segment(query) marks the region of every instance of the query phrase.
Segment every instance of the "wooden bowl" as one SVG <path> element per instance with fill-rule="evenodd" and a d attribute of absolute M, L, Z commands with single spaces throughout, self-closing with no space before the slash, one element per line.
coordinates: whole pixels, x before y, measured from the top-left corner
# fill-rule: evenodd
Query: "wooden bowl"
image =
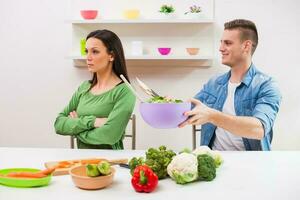
<path fill-rule="evenodd" d="M 79 188 L 89 190 L 94 190 L 103 188 L 108 186 L 113 182 L 113 178 L 115 173 L 115 170 L 112 166 L 111 169 L 111 174 L 105 176 L 91 177 L 87 176 L 86 173 L 86 166 L 82 165 L 83 166 L 76 166 L 70 169 L 69 174 L 71 175 L 73 183 Z"/>
<path fill-rule="evenodd" d="M 199 51 L 199 48 L 186 48 L 186 51 L 191 55 L 197 55 Z"/>

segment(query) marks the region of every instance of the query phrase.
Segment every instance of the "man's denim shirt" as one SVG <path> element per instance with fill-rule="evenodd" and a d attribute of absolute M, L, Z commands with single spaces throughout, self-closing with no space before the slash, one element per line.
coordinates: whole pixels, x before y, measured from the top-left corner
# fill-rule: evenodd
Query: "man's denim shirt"
<path fill-rule="evenodd" d="M 273 135 L 273 129 L 272 129 L 281 100 L 281 94 L 273 79 L 259 71 L 257 69 L 252 63 L 241 83 L 237 88 L 235 94 L 234 103 L 235 111 L 237 116 L 251 116 L 257 118 L 262 123 L 264 130 L 264 136 L 262 140 L 243 138 L 244 145 L 246 150 L 271 150 L 271 143 Z M 231 75 L 230 71 L 225 74 L 211 79 L 195 97 L 196 98 L 208 106 L 217 110 L 222 111 L 223 106 L 227 96 L 227 86 Z M 202 124 L 201 131 L 201 145 L 206 145 L 211 147 L 215 138 L 215 134 L 216 126 L 210 123 Z"/>

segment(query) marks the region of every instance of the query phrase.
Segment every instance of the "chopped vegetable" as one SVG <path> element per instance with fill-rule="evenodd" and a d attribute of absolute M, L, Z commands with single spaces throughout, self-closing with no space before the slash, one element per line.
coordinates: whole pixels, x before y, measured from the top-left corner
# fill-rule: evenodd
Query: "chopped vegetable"
<path fill-rule="evenodd" d="M 52 168 L 46 169 L 41 171 L 35 172 L 11 172 L 6 175 L 7 177 L 20 178 L 43 178 L 51 174 L 56 168 L 54 167 Z"/>
<path fill-rule="evenodd" d="M 184 152 L 180 154 L 179 154 L 174 157 L 173 158 L 171 162 L 168 166 L 167 169 L 169 176 L 179 184 L 184 184 L 195 181 L 198 177 L 198 164 L 197 157 L 193 154 L 192 154 Z"/>
<path fill-rule="evenodd" d="M 48 175 L 42 174 L 44 173 L 40 173 L 24 172 L 12 172 L 6 175 L 7 177 L 18 178 L 43 178 L 47 176 Z"/>
<path fill-rule="evenodd" d="M 153 191 L 157 186 L 158 182 L 158 178 L 156 174 L 151 170 L 151 168 L 145 165 L 140 165 L 142 166 L 137 166 L 134 171 L 131 181 L 133 188 L 138 192 L 146 192 L 148 193 Z"/>
<path fill-rule="evenodd" d="M 151 103 L 181 103 L 184 101 L 177 99 L 172 99 L 160 96 L 156 96 L 154 97 L 153 97 L 146 102 Z"/>
<path fill-rule="evenodd" d="M 86 159 L 84 160 L 80 160 L 80 161 L 82 165 L 89 164 L 97 164 L 101 161 L 103 160 L 101 159 Z"/>
<path fill-rule="evenodd" d="M 198 175 L 200 180 L 207 181 L 212 181 L 216 176 L 216 168 L 214 160 L 210 155 L 206 154 L 202 154 L 197 156 L 198 164 Z"/>
<path fill-rule="evenodd" d="M 106 161 L 101 161 L 97 166 L 98 169 L 101 175 L 107 175 L 111 173 L 111 171 L 110 164 Z"/>
<path fill-rule="evenodd" d="M 87 176 L 91 177 L 95 177 L 100 176 L 100 173 L 98 169 L 97 164 L 90 164 L 86 165 L 86 172 Z"/>
<path fill-rule="evenodd" d="M 53 173 L 55 171 L 56 167 L 52 167 L 47 169 L 46 169 L 39 172 L 40 173 L 47 175 L 49 175 Z"/>

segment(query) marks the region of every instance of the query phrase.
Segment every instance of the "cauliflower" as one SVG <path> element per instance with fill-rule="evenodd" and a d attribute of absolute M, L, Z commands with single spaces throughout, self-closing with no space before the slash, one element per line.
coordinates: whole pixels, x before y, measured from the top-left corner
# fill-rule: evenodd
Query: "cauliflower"
<path fill-rule="evenodd" d="M 220 152 L 218 151 L 210 151 L 210 155 L 213 157 L 215 164 L 217 168 L 223 163 L 223 159 Z"/>
<path fill-rule="evenodd" d="M 192 153 L 196 155 L 196 156 L 206 154 L 211 156 L 214 160 L 215 164 L 217 168 L 223 163 L 223 159 L 219 151 L 216 151 L 212 150 L 207 146 L 201 146 L 197 148 L 192 152 Z"/>
<path fill-rule="evenodd" d="M 198 156 L 199 155 L 205 154 L 209 154 L 211 150 L 208 146 L 199 146 L 199 147 L 195 149 L 192 153 Z"/>
<path fill-rule="evenodd" d="M 184 184 L 197 180 L 198 176 L 198 162 L 197 157 L 193 154 L 187 153 L 183 153 L 179 154 L 174 157 L 173 158 L 170 164 L 168 165 L 167 170 L 169 176 L 179 184 Z"/>

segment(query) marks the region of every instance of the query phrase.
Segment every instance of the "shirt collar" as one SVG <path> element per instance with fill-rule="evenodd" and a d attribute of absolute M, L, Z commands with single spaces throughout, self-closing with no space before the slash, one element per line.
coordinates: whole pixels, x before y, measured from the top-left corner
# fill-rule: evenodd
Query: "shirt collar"
<path fill-rule="evenodd" d="M 256 72 L 256 69 L 253 63 L 252 62 L 247 72 L 244 76 L 243 80 L 241 82 L 247 86 L 247 88 L 250 84 Z M 224 85 L 228 83 L 229 80 L 231 75 L 231 71 L 229 71 L 223 75 L 221 79 L 219 79 L 218 83 Z"/>
<path fill-rule="evenodd" d="M 252 62 L 249 68 L 242 81 L 242 83 L 244 83 L 248 88 L 256 72 L 256 69 L 253 63 Z"/>

